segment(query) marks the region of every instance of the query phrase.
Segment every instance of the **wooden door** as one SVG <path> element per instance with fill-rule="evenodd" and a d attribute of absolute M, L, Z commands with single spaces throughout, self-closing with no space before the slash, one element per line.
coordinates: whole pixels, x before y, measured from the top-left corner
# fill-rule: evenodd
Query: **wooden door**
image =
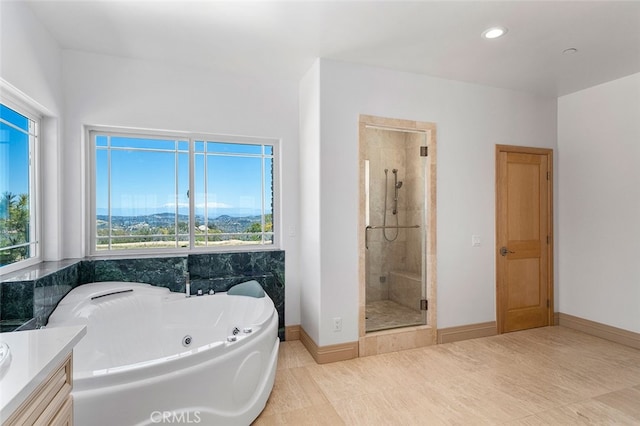
<path fill-rule="evenodd" d="M 498 145 L 496 149 L 496 235 L 497 315 L 499 333 L 553 325 L 553 266 L 552 233 L 552 174 L 553 154 L 552 150 Z"/>

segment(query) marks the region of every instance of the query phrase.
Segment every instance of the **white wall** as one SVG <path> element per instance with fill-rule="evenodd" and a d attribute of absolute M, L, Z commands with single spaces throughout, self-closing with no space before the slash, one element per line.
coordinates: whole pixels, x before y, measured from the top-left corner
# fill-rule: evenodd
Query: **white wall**
<path fill-rule="evenodd" d="M 1 2 L 0 7 L 0 53 L 0 73 L 4 79 L 48 109 L 53 114 L 60 115 L 62 111 L 61 60 L 61 50 L 57 44 L 43 27 L 24 3 L 20 2 Z"/>
<path fill-rule="evenodd" d="M 327 60 L 320 60 L 320 231 L 321 293 L 318 344 L 322 346 L 353 341 L 358 339 L 358 251 L 357 240 L 358 204 L 358 115 L 364 114 L 437 123 L 437 166 L 438 328 L 442 328 L 495 320 L 495 144 L 507 144 L 551 148 L 556 148 L 556 99 L 538 97 L 518 92 Z M 332 320 L 335 316 L 343 318 L 343 332 L 332 332 Z M 481 247 L 471 248 L 471 235 L 480 235 Z M 303 191 L 318 191 L 315 187 L 303 187 Z"/>
<path fill-rule="evenodd" d="M 640 73 L 571 94 L 558 99 L 558 138 L 560 193 L 561 202 L 559 216 L 559 262 L 560 312 L 640 333 L 640 85 Z"/>
<path fill-rule="evenodd" d="M 64 50 L 63 59 L 65 106 L 65 143 L 63 153 L 64 172 L 62 182 L 64 190 L 64 252 L 66 257 L 81 257 L 87 254 L 86 246 L 85 151 L 82 130 L 82 125 L 107 125 L 154 129 L 181 130 L 223 134 L 281 138 L 281 204 L 283 235 L 282 247 L 286 252 L 286 306 L 285 319 L 287 324 L 300 324 L 299 293 L 299 270 L 298 237 L 289 233 L 298 229 L 299 184 L 298 179 L 298 81 L 258 80 L 230 74 L 153 64 L 149 62 Z"/>
<path fill-rule="evenodd" d="M 300 196 L 300 234 L 301 270 L 305 272 L 302 281 L 300 302 L 301 308 L 301 325 L 305 331 L 315 342 L 319 342 L 319 331 L 321 292 L 321 258 L 320 249 L 321 239 L 320 217 L 321 210 L 320 187 L 320 62 L 318 59 L 301 80 L 300 85 L 300 110 L 299 114 L 300 142 L 300 162 L 303 166 L 300 170 L 300 186 L 302 190 Z"/>
<path fill-rule="evenodd" d="M 63 107 L 63 96 L 61 75 L 62 69 L 61 50 L 57 44 L 34 16 L 28 7 L 23 2 L 0 2 L 0 78 L 9 85 L 0 85 L 3 95 L 12 95 L 27 103 L 44 116 L 41 125 L 41 150 L 40 154 L 42 179 L 41 184 L 43 220 L 43 229 L 41 249 L 43 260 L 57 260 L 62 259 L 60 226 L 61 220 L 60 189 L 58 177 L 60 169 L 59 156 L 61 136 L 61 119 Z"/>

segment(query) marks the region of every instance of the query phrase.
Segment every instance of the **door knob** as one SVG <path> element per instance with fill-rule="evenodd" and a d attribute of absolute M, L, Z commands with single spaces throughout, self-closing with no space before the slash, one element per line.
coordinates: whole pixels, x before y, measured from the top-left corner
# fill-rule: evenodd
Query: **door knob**
<path fill-rule="evenodd" d="M 513 251 L 511 251 L 507 249 L 508 248 L 503 246 L 500 250 L 500 254 L 503 256 L 505 256 L 510 253 L 516 253 Z"/>

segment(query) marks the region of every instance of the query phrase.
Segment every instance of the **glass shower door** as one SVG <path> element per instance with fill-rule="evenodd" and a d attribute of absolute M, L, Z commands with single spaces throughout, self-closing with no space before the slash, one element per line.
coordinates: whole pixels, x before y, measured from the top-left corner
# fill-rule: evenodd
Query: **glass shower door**
<path fill-rule="evenodd" d="M 424 309 L 426 289 L 425 282 L 425 184 L 426 176 L 425 157 L 421 156 L 421 146 L 426 146 L 426 135 L 421 132 L 376 128 L 367 128 L 365 171 L 365 241 L 366 297 L 365 312 L 367 332 L 425 324 L 427 319 Z"/>

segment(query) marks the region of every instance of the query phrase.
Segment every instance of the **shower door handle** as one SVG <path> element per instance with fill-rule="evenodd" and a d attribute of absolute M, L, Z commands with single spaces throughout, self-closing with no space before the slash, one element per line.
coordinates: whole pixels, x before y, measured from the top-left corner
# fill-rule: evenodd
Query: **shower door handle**
<path fill-rule="evenodd" d="M 507 249 L 508 248 L 504 246 L 500 248 L 500 253 L 502 256 L 506 256 L 508 254 L 512 254 L 516 252 L 512 251 L 511 251 Z"/>

